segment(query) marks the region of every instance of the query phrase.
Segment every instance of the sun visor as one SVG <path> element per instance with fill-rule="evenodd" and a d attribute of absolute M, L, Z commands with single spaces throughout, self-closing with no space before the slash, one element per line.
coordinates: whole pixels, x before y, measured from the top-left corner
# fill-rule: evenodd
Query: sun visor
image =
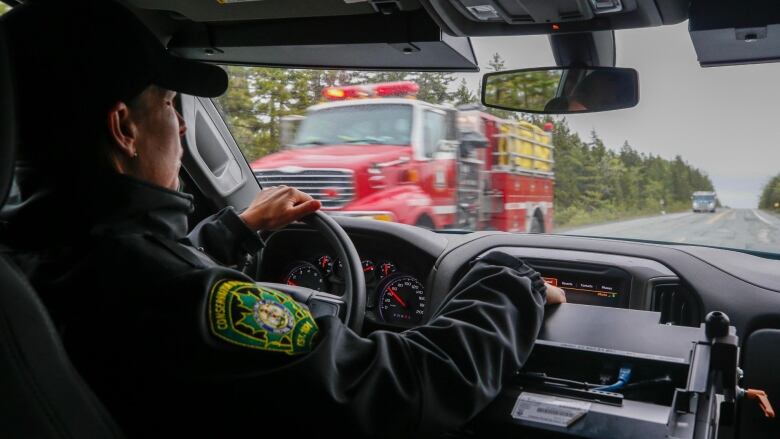
<path fill-rule="evenodd" d="M 186 58 L 225 64 L 245 64 L 294 68 L 332 68 L 362 70 L 456 71 L 471 72 L 480 71 L 469 38 L 446 35 L 423 10 L 388 15 L 372 14 L 344 17 L 323 17 L 300 19 L 270 20 L 225 24 L 204 24 L 192 23 L 174 35 L 168 46 L 171 51 Z"/>
<path fill-rule="evenodd" d="M 655 26 L 680 23 L 687 18 L 688 0 L 420 0 L 420 2 L 445 31 L 453 35 L 476 37 L 483 36 L 539 35 L 549 34 L 580 33 Z"/>
<path fill-rule="evenodd" d="M 692 0 L 690 8 L 689 31 L 701 67 L 772 62 L 780 61 L 780 9 L 775 1 L 757 0 L 743 0 L 736 2 L 729 0 Z"/>

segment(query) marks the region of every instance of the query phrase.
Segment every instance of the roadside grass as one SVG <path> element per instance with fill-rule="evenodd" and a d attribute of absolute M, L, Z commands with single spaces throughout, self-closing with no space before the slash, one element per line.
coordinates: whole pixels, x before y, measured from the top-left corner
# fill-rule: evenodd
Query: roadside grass
<path fill-rule="evenodd" d="M 768 214 L 773 216 L 778 219 L 780 219 L 780 209 L 770 209 L 762 208 L 764 209 L 759 209 L 760 212 Z"/>
<path fill-rule="evenodd" d="M 661 215 L 662 213 L 659 207 L 640 209 L 617 209 L 608 207 L 589 211 L 585 209 L 575 206 L 570 206 L 555 211 L 555 225 L 553 233 L 558 233 L 563 232 L 580 227 L 634 219 Z M 676 203 L 667 207 L 666 214 L 688 211 L 690 207 L 689 203 Z"/>

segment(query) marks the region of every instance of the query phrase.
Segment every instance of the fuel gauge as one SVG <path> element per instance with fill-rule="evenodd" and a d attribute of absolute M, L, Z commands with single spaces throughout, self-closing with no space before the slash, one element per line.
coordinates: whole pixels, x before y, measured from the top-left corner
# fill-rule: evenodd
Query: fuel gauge
<path fill-rule="evenodd" d="M 378 277 L 381 279 L 385 278 L 393 273 L 397 272 L 397 268 L 395 264 L 389 261 L 385 261 L 378 265 Z"/>

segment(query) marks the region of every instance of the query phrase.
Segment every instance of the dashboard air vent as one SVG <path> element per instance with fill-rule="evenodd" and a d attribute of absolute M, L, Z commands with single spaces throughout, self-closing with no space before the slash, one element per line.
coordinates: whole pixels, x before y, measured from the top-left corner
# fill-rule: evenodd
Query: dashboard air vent
<path fill-rule="evenodd" d="M 661 313 L 661 323 L 674 325 L 699 327 L 701 320 L 700 308 L 694 295 L 686 288 L 678 284 L 673 283 L 669 284 L 658 284 L 653 288 L 651 309 Z"/>

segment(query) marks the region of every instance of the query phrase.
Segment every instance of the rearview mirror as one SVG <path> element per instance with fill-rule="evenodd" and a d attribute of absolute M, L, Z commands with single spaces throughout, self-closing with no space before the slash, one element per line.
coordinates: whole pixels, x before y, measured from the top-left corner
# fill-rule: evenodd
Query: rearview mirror
<path fill-rule="evenodd" d="M 638 76 L 634 69 L 610 67 L 549 67 L 490 73 L 483 76 L 482 87 L 482 103 L 486 106 L 505 110 L 547 114 L 562 114 L 596 112 L 634 107 L 639 99 Z"/>

